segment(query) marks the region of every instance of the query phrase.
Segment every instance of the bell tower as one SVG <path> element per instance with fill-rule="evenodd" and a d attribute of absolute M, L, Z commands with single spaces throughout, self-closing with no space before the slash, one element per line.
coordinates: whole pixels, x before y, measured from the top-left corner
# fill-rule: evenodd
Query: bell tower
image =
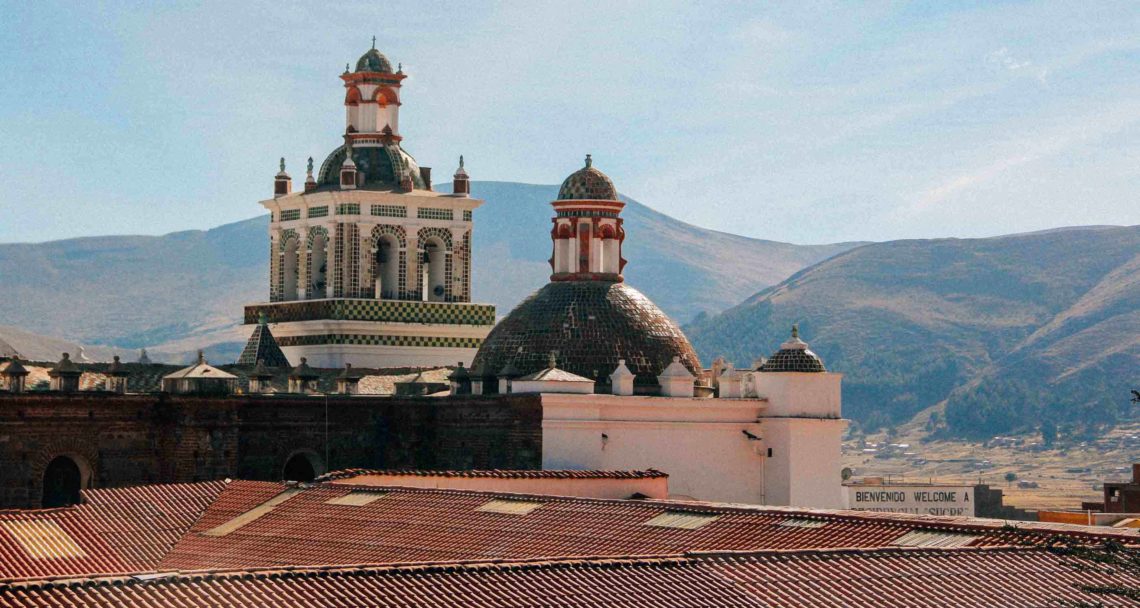
<path fill-rule="evenodd" d="M 282 159 L 272 198 L 260 203 L 271 212 L 269 302 L 246 306 L 245 322 L 253 326 L 264 313 L 285 356 L 294 364 L 304 356 L 313 366 L 343 369 L 347 363 L 359 368 L 444 365 L 470 360 L 495 321 L 494 306 L 471 303 L 471 250 L 474 210 L 484 202 L 470 196 L 462 163 L 456 178 L 464 183 L 463 191 L 452 194 L 433 191 L 428 167 L 421 167 L 404 148 L 399 122 L 401 86 L 405 75 L 373 46 L 339 76 L 345 90 L 345 130 L 337 135 L 344 141 L 328 154 L 317 172 L 309 161 L 303 190 L 294 193 Z"/>

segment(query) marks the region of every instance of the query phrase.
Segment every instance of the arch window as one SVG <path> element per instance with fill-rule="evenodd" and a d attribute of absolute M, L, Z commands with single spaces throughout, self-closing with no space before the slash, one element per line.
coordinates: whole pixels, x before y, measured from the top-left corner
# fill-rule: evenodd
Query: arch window
<path fill-rule="evenodd" d="M 326 471 L 324 465 L 316 454 L 307 450 L 293 452 L 287 459 L 282 472 L 282 480 L 287 481 L 310 482 Z"/>
<path fill-rule="evenodd" d="M 80 503 L 80 491 L 84 486 L 86 474 L 82 465 L 70 456 L 62 455 L 51 460 L 45 470 L 43 478 L 43 492 L 41 505 L 45 508 L 63 507 Z"/>

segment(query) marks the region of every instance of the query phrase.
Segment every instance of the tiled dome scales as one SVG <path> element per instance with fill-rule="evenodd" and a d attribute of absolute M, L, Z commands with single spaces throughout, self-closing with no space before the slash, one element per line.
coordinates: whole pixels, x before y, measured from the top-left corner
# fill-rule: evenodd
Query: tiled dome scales
<path fill-rule="evenodd" d="M 551 282 L 520 304 L 490 332 L 472 366 L 486 377 L 494 375 L 511 365 L 524 375 L 540 370 L 547 364 L 549 353 L 556 350 L 560 368 L 604 384 L 621 359 L 635 376 L 635 386 L 639 392 L 654 392 L 657 387 L 657 376 L 676 358 L 695 375 L 700 373 L 700 364 L 695 351 L 678 326 L 648 298 L 623 282 L 624 259 L 621 254 L 625 233 L 620 213 L 624 207 L 611 180 L 594 166 L 588 155 L 584 167 L 564 180 L 557 199 L 551 203 L 555 211 L 552 231 L 553 249 Z"/>

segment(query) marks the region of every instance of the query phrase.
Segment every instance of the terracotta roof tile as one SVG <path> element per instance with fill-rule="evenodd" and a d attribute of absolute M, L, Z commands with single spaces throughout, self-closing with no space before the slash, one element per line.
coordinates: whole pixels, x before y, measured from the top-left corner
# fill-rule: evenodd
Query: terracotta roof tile
<path fill-rule="evenodd" d="M 556 557 L 583 555 L 628 555 L 669 554 L 688 551 L 769 550 L 890 547 L 914 530 L 954 534 L 954 543 L 988 546 L 1041 542 L 1057 534 L 1099 542 L 1110 538 L 1134 545 L 1140 544 L 1136 531 L 1037 524 L 1014 529 L 997 520 L 873 514 L 859 512 L 720 505 L 680 501 L 591 499 L 470 491 L 326 484 L 311 486 L 261 516 L 222 536 L 207 536 L 203 534 L 268 501 L 291 486 L 265 482 L 233 482 L 161 563 L 163 569 L 256 568 L 292 566 Z M 666 512 L 709 513 L 719 517 L 693 530 L 645 524 Z M 520 515 L 478 510 L 482 506 L 497 498 L 541 502 L 540 506 Z M 381 498 L 358 505 L 336 504 L 336 499 L 353 492 L 384 492 Z M 818 526 L 803 526 L 801 520 L 823 522 Z M 795 519 L 799 525 L 785 525 Z"/>
<path fill-rule="evenodd" d="M 624 470 L 465 470 L 398 470 L 346 469 L 326 473 L 315 481 L 331 481 L 349 479 L 365 475 L 465 478 L 532 479 L 642 479 L 668 477 L 666 473 L 653 469 L 628 471 Z"/>
<path fill-rule="evenodd" d="M 886 605 L 903 607 L 966 606 L 1051 606 L 1066 602 L 1113 606 L 1133 606 L 1135 601 L 1108 595 L 1095 595 L 1081 590 L 1082 585 L 1140 586 L 1140 577 L 1100 568 L 1077 568 L 1074 559 L 1036 548 L 896 549 L 700 554 L 622 558 L 597 557 L 531 561 L 305 568 L 246 572 L 202 572 L 0 583 L 0 596 L 10 606 L 267 606 L 272 605 L 337 606 L 703 606 L 793 606 L 828 608 L 858 605 Z"/>
<path fill-rule="evenodd" d="M 153 569 L 227 485 L 217 481 L 191 484 L 170 484 L 83 491 L 84 503 L 77 506 L 53 509 L 0 511 L 0 579 L 87 574 L 106 574 Z M 57 547 L 72 546 L 77 550 L 57 551 L 56 556 L 47 556 L 28 547 L 21 539 L 21 529 L 31 525 L 37 526 L 36 534 L 47 534 Z"/>

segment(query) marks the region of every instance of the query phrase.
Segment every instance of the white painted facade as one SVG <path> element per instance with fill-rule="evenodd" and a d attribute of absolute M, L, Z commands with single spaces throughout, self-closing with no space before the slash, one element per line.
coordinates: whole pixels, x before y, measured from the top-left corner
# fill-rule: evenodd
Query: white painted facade
<path fill-rule="evenodd" d="M 840 373 L 762 373 L 757 385 L 772 394 L 759 397 L 736 399 L 653 396 L 542 394 L 543 422 L 543 468 L 616 470 L 654 468 L 670 474 L 670 496 L 710 501 L 821 508 L 842 508 L 846 502 L 841 481 L 840 444 L 846 421 L 839 418 Z"/>

